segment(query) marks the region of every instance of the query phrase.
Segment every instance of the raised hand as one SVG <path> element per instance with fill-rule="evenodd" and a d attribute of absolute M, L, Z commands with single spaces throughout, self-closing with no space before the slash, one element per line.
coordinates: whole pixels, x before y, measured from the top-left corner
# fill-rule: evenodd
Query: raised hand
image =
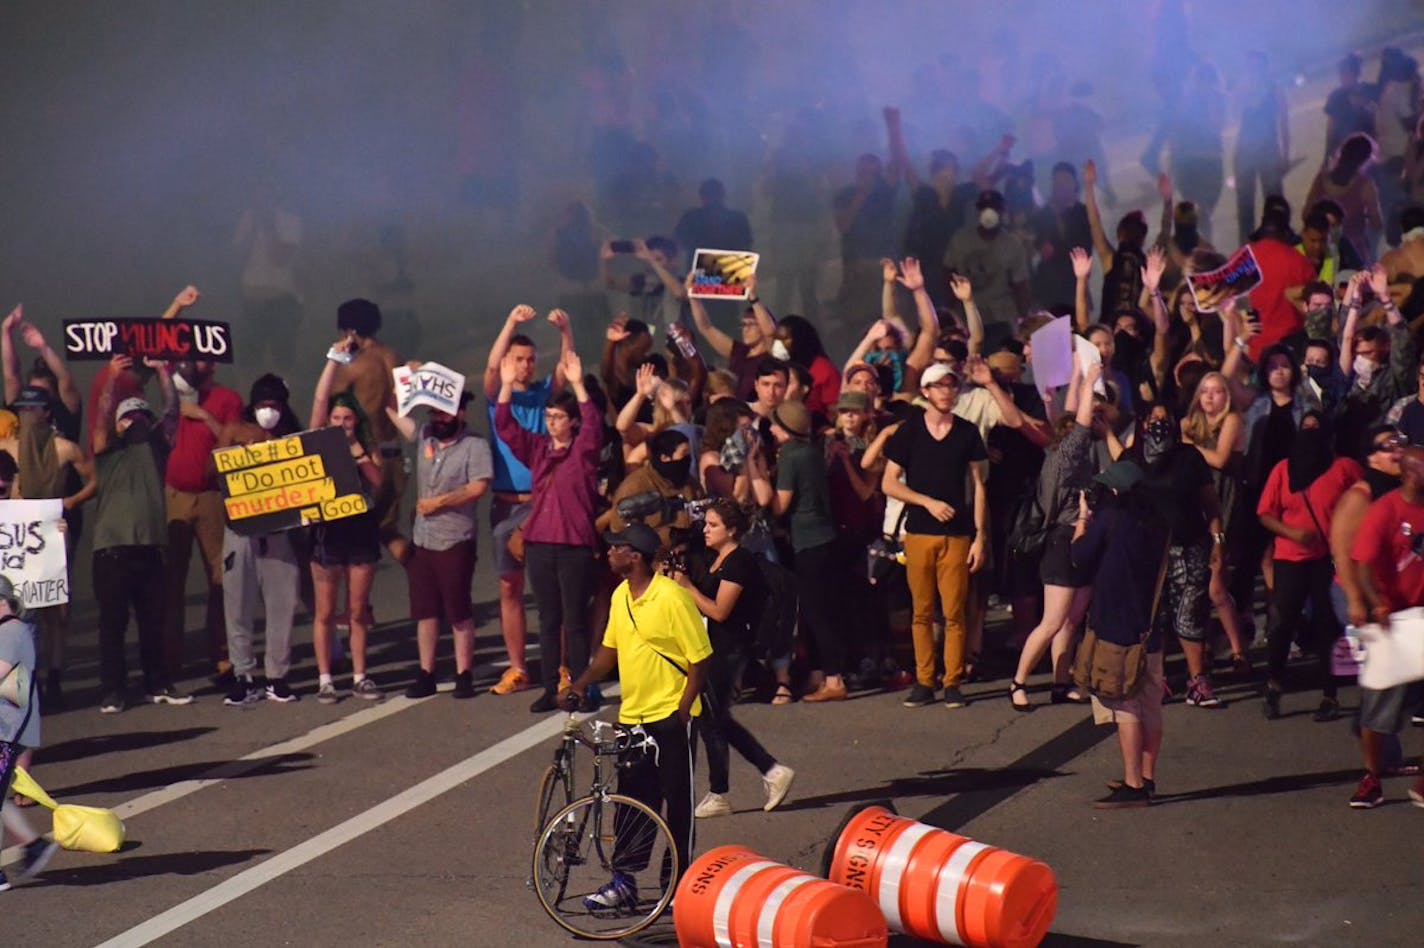
<path fill-rule="evenodd" d="M 512 355 L 506 354 L 501 360 L 499 369 L 500 375 L 501 386 L 513 386 L 518 379 L 519 369 Z"/>
<path fill-rule="evenodd" d="M 1074 247 L 1070 252 L 1070 258 L 1075 278 L 1079 280 L 1085 280 L 1090 276 L 1092 268 L 1092 257 L 1086 249 L 1081 247 Z"/>
<path fill-rule="evenodd" d="M 887 336 L 891 328 L 886 320 L 881 319 L 875 321 L 868 329 L 865 337 L 866 341 L 872 344 Z"/>
<path fill-rule="evenodd" d="M 1164 202 L 1171 202 L 1173 198 L 1173 187 L 1172 182 L 1168 174 L 1164 173 L 1160 173 L 1157 177 L 1156 185 L 1158 193 Z"/>
<path fill-rule="evenodd" d="M 547 321 L 562 333 L 569 328 L 570 322 L 568 314 L 563 309 L 553 309 L 547 316 Z"/>
<path fill-rule="evenodd" d="M 889 258 L 881 258 L 880 262 L 882 269 L 882 278 L 885 283 L 895 283 L 898 277 L 898 270 L 895 261 Z"/>
<path fill-rule="evenodd" d="M 636 393 L 644 398 L 650 398 L 654 396 L 661 382 L 654 372 L 654 367 L 652 363 L 645 363 L 637 368 L 635 380 Z"/>
<path fill-rule="evenodd" d="M 749 299 L 758 297 L 757 289 L 758 285 L 757 279 L 757 275 L 753 272 L 746 277 L 744 282 Z"/>
<path fill-rule="evenodd" d="M 534 319 L 538 314 L 533 307 L 526 304 L 517 304 L 511 311 L 508 317 L 508 321 L 515 324 L 527 322 Z"/>
<path fill-rule="evenodd" d="M 133 360 L 131 356 L 123 353 L 117 353 L 110 358 L 109 365 L 111 376 L 114 376 L 131 369 L 133 365 Z"/>
<path fill-rule="evenodd" d="M 581 359 L 576 352 L 569 350 L 564 355 L 560 362 L 560 367 L 568 384 L 575 387 L 583 385 L 583 368 Z"/>
<path fill-rule="evenodd" d="M 899 283 L 912 293 L 918 292 L 924 288 L 925 284 L 918 259 L 913 257 L 905 257 L 900 264 L 901 275 L 897 278 Z"/>
<path fill-rule="evenodd" d="M 188 285 L 176 295 L 173 301 L 175 305 L 181 308 L 185 308 L 190 307 L 197 303 L 200 298 L 200 292 L 194 285 Z"/>
<path fill-rule="evenodd" d="M 1102 378 L 1103 374 L 1104 368 L 1101 362 L 1088 364 L 1083 370 L 1083 379 L 1085 387 L 1091 388 L 1094 385 Z"/>
<path fill-rule="evenodd" d="M 628 338 L 631 334 L 626 327 L 628 319 L 627 315 L 620 315 L 611 322 L 606 332 L 606 340 L 613 343 L 618 343 Z"/>
<path fill-rule="evenodd" d="M 0 324 L 0 329 L 7 333 L 11 332 L 23 319 L 23 313 L 22 304 L 17 304 L 5 318 L 2 324 Z"/>
<path fill-rule="evenodd" d="M 1082 173 L 1082 180 L 1085 187 L 1090 188 L 1095 187 L 1097 180 L 1097 170 L 1095 161 L 1091 159 L 1084 162 Z"/>
<path fill-rule="evenodd" d="M 1142 277 L 1145 289 L 1150 293 L 1157 293 L 1167 262 L 1165 253 L 1162 248 L 1154 246 L 1147 251 L 1145 265 L 1142 269 Z"/>
<path fill-rule="evenodd" d="M 966 366 L 969 379 L 974 383 L 981 386 L 987 386 L 993 383 L 992 369 L 982 357 L 974 355 L 967 360 Z"/>
<path fill-rule="evenodd" d="M 973 289 L 971 281 L 966 277 L 961 274 L 955 274 L 951 276 L 951 289 L 955 297 L 962 303 L 967 303 L 972 299 L 973 293 Z"/>
<path fill-rule="evenodd" d="M 1389 282 L 1387 274 L 1383 266 L 1377 263 L 1369 270 L 1367 278 L 1371 289 L 1376 299 L 1382 302 L 1390 301 L 1389 290 Z"/>
<path fill-rule="evenodd" d="M 37 327 L 23 320 L 20 324 L 21 337 L 26 345 L 36 350 L 43 350 L 46 345 L 46 341 L 42 332 Z"/>

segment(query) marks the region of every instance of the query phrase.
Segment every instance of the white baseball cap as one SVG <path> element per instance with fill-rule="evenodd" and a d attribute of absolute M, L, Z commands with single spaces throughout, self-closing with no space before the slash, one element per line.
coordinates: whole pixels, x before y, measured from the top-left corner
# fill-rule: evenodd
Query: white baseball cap
<path fill-rule="evenodd" d="M 131 397 L 122 401 L 118 406 L 115 413 L 115 419 L 116 423 L 129 413 L 137 411 L 142 411 L 152 415 L 152 411 L 148 402 L 142 398 L 136 397 Z"/>

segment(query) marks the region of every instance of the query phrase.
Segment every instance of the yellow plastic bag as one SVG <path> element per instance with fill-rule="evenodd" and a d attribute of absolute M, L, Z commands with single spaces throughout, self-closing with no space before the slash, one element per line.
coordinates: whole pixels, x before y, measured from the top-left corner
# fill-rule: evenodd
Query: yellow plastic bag
<path fill-rule="evenodd" d="M 53 838 L 63 849 L 96 853 L 117 852 L 127 838 L 124 823 L 109 809 L 69 804 L 57 804 L 23 769 L 17 766 L 11 790 L 53 810 Z"/>

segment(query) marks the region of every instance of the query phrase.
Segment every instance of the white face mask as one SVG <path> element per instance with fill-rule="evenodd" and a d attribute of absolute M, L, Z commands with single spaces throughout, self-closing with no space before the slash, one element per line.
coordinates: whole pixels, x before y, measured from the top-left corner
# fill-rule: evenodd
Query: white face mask
<path fill-rule="evenodd" d="M 254 416 L 257 423 L 261 428 L 267 431 L 273 430 L 277 425 L 281 418 L 281 412 L 277 409 L 269 406 L 265 406 L 254 409 Z"/>
<path fill-rule="evenodd" d="M 791 355 L 783 341 L 779 339 L 775 339 L 772 344 L 771 349 L 771 355 L 776 359 L 782 361 L 790 361 Z"/>
<path fill-rule="evenodd" d="M 982 209 L 979 213 L 978 218 L 979 226 L 986 230 L 994 230 L 999 227 L 1001 220 L 999 212 L 991 207 Z"/>
<path fill-rule="evenodd" d="M 1360 355 L 1355 358 L 1352 366 L 1355 374 L 1363 384 L 1368 385 L 1373 375 L 1377 371 L 1377 367 L 1373 361 L 1366 356 Z"/>

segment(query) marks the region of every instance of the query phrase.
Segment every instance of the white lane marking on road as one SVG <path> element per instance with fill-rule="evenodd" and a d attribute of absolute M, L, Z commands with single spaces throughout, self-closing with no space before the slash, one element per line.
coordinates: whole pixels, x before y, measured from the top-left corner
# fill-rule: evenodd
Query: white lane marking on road
<path fill-rule="evenodd" d="M 140 948 L 363 835 L 429 802 L 490 769 L 550 740 L 562 732 L 567 718 L 561 714 L 555 714 L 438 773 L 328 830 L 222 882 L 176 906 L 100 944 L 97 948 Z M 617 696 L 618 686 L 604 687 L 604 697 Z"/>
<path fill-rule="evenodd" d="M 220 765 L 209 772 L 210 776 L 181 781 L 147 793 L 112 808 L 120 819 L 126 820 L 229 779 L 238 777 L 260 766 L 271 758 L 297 753 L 423 703 L 431 698 L 412 699 L 398 695 L 387 698 L 381 703 L 319 726 L 302 735 L 252 752 L 240 758 Z M 0 865 L 6 865 L 22 858 L 23 847 L 13 846 L 0 853 Z M 437 686 L 437 691 L 445 692 L 453 689 L 453 683 L 445 682 Z"/>

